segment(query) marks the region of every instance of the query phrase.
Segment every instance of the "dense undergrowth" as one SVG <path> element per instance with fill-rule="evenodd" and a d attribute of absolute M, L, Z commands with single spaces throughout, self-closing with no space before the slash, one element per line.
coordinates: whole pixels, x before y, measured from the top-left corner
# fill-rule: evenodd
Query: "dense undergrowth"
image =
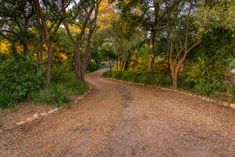
<path fill-rule="evenodd" d="M 42 67 L 33 62 L 29 60 L 25 60 L 19 59 L 17 62 L 11 57 L 4 60 L 0 65 L 0 108 L 15 107 L 21 102 L 26 101 L 33 101 L 39 103 L 49 104 L 51 105 L 60 106 L 64 104 L 69 102 L 71 95 L 80 95 L 84 93 L 89 89 L 89 84 L 85 83 L 78 82 L 75 78 L 74 74 L 70 67 L 67 65 L 54 66 L 52 69 L 52 82 L 48 88 L 44 88 L 44 82 L 43 73 L 46 71 Z"/>

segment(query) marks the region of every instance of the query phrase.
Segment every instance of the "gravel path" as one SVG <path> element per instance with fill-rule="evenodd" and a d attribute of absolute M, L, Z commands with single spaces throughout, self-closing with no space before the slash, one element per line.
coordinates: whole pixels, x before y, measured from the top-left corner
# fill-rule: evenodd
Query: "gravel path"
<path fill-rule="evenodd" d="M 95 157 L 128 157 L 132 156 L 155 157 L 172 157 L 176 156 L 183 157 L 235 157 L 235 110 L 227 108 L 195 98 L 172 92 L 160 90 L 160 89 L 122 83 L 105 79 L 100 77 L 102 71 L 98 71 L 87 75 L 87 79 L 94 87 L 92 91 L 83 99 L 76 103 L 72 103 L 58 112 L 47 117 L 2 133 L 0 135 L 0 157 L 32 157 Z"/>

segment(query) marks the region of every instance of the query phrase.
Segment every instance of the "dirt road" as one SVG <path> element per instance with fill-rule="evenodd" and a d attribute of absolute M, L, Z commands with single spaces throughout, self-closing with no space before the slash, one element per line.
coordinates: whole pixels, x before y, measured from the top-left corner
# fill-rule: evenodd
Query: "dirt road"
<path fill-rule="evenodd" d="M 160 89 L 122 83 L 101 78 L 101 72 L 96 72 L 88 75 L 87 79 L 94 87 L 91 93 L 77 103 L 73 103 L 56 113 L 49 116 L 33 122 L 2 133 L 0 135 L 0 156 L 7 157 L 28 157 L 71 157 L 128 157 L 132 156 L 155 157 L 172 157 L 176 156 L 183 157 L 235 157 L 235 110 L 223 107 L 195 98 L 172 92 L 160 90 Z"/>

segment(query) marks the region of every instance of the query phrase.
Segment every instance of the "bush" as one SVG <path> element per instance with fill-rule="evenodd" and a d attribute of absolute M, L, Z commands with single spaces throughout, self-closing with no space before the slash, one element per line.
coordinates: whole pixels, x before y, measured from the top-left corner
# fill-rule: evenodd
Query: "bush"
<path fill-rule="evenodd" d="M 81 82 L 78 82 L 75 78 L 75 76 L 71 78 L 70 81 L 64 83 L 64 86 L 69 90 L 73 93 L 71 94 L 76 94 L 81 95 L 85 93 L 89 88 L 89 87 L 88 83 L 84 82 L 85 83 Z"/>
<path fill-rule="evenodd" d="M 52 83 L 57 84 L 63 84 L 65 88 L 72 92 L 70 93 L 73 94 L 78 94 L 80 95 L 84 93 L 89 89 L 89 85 L 86 83 L 82 83 L 77 81 L 75 76 L 74 72 L 69 69 L 68 66 L 64 65 L 66 66 L 58 66 L 53 68 L 52 75 Z"/>
<path fill-rule="evenodd" d="M 72 70 L 70 69 L 69 65 L 65 64 L 63 65 L 59 65 L 53 66 L 52 71 L 52 78 L 51 82 L 56 83 L 66 82 L 71 80 L 72 79 L 73 79 L 71 75 L 73 75 L 75 77 L 73 74 Z"/>
<path fill-rule="evenodd" d="M 16 100 L 14 95 L 11 94 L 13 93 L 3 92 L 1 93 L 0 94 L 0 108 L 4 108 L 11 107 L 15 106 L 17 104 L 17 100 Z"/>
<path fill-rule="evenodd" d="M 26 99 L 32 92 L 37 91 L 41 88 L 43 82 L 41 69 L 34 63 L 28 60 L 27 61 L 19 60 L 17 63 L 13 58 L 9 58 L 3 62 L 0 66 L 0 94 L 1 99 L 4 103 L 0 103 L 0 107 L 5 107 L 10 106 L 12 102 L 10 100 L 8 105 L 6 101 L 8 99 L 12 99 L 13 101 L 17 103 Z"/>
<path fill-rule="evenodd" d="M 193 86 L 193 91 L 197 92 L 198 93 L 206 96 L 210 96 L 214 97 L 216 95 L 220 92 L 224 90 L 225 87 L 223 83 L 219 81 L 215 80 L 208 80 L 202 79 L 198 79 L 197 83 L 196 81 L 194 88 Z"/>
<path fill-rule="evenodd" d="M 233 101 L 234 99 L 235 101 L 235 85 L 230 85 L 228 88 L 229 95 Z"/>
<path fill-rule="evenodd" d="M 116 79 L 120 79 L 122 75 L 122 72 L 116 71 L 112 71 L 112 77 Z"/>
<path fill-rule="evenodd" d="M 171 85 L 171 78 L 166 73 L 160 72 L 138 72 L 122 71 L 124 72 L 118 71 L 108 71 L 103 74 L 105 78 L 106 77 L 112 77 L 112 78 L 124 80 L 132 82 L 148 84 L 154 85 L 169 86 Z"/>
<path fill-rule="evenodd" d="M 82 94 L 86 92 L 89 88 L 88 84 L 79 82 L 76 80 L 74 72 L 73 72 L 65 65 L 61 65 L 63 66 L 57 66 L 53 67 L 52 74 L 52 83 L 48 88 L 43 90 L 43 89 L 38 92 L 34 92 L 32 96 L 32 98 L 35 102 L 44 103 L 51 105 L 54 105 L 58 107 L 62 106 L 64 104 L 69 102 L 70 95 L 75 94 L 81 95 Z"/>
<path fill-rule="evenodd" d="M 32 96 L 33 100 L 37 102 L 43 103 L 50 104 L 54 105 L 58 107 L 62 106 L 62 104 L 70 102 L 69 101 L 69 96 L 71 92 L 63 85 L 61 84 L 51 84 L 47 89 L 41 90 L 38 92 L 33 93 Z"/>
<path fill-rule="evenodd" d="M 99 69 L 101 67 L 99 65 L 93 62 L 90 62 L 90 63 L 87 68 L 86 71 L 87 72 L 93 72 Z"/>
<path fill-rule="evenodd" d="M 108 78 L 112 77 L 112 71 L 105 71 L 103 74 L 103 76 Z"/>

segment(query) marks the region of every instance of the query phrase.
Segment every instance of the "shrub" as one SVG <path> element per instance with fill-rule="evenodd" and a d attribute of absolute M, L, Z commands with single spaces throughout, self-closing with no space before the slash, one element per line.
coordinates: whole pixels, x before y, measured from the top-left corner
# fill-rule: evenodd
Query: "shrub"
<path fill-rule="evenodd" d="M 77 81 L 75 76 L 74 72 L 69 69 L 68 66 L 64 65 L 66 66 L 60 66 L 54 67 L 52 74 L 52 79 L 53 77 L 52 83 L 57 84 L 63 84 L 66 89 L 72 92 L 70 93 L 72 94 L 78 94 L 80 95 L 86 92 L 89 88 L 88 84 L 86 83 L 82 83 Z"/>
<path fill-rule="evenodd" d="M 103 74 L 105 78 L 106 77 L 112 77 L 116 79 L 119 79 L 133 82 L 140 83 L 150 84 L 155 85 L 170 86 L 171 84 L 171 79 L 167 73 L 159 72 L 138 72 L 122 71 L 124 72 L 118 71 L 108 71 Z"/>
<path fill-rule="evenodd" d="M 4 108 L 11 107 L 15 106 L 17 104 L 17 100 L 16 100 L 14 95 L 12 95 L 12 93 L 5 92 L 1 92 L 0 95 L 0 108 Z"/>
<path fill-rule="evenodd" d="M 70 81 L 64 83 L 64 86 L 69 90 L 73 93 L 71 94 L 76 94 L 81 95 L 85 93 L 89 88 L 89 87 L 88 83 L 84 82 L 85 83 L 81 82 L 78 82 L 75 78 L 75 76 L 71 78 Z"/>
<path fill-rule="evenodd" d="M 103 74 L 103 76 L 108 78 L 111 77 L 112 77 L 112 71 L 105 71 Z"/>
<path fill-rule="evenodd" d="M 228 88 L 229 95 L 233 101 L 234 99 L 235 101 L 235 85 L 230 85 Z"/>
<path fill-rule="evenodd" d="M 87 68 L 86 71 L 87 72 L 93 72 L 99 69 L 101 67 L 99 65 L 93 62 L 90 62 L 90 63 Z"/>
<path fill-rule="evenodd" d="M 47 89 L 41 90 L 38 92 L 33 93 L 32 96 L 33 100 L 37 102 L 43 103 L 50 104 L 54 105 L 58 107 L 62 106 L 62 104 L 67 103 L 69 102 L 69 98 L 70 92 L 64 85 L 60 84 L 51 84 Z"/>
<path fill-rule="evenodd" d="M 72 79 L 73 72 L 72 71 L 69 67 L 68 65 L 64 64 L 65 65 L 61 65 L 53 66 L 52 71 L 52 80 L 51 80 L 53 83 L 66 82 L 70 80 L 71 79 Z"/>
<path fill-rule="evenodd" d="M 120 79 L 122 75 L 122 72 L 118 71 L 112 71 L 112 77 L 116 79 Z"/>
<path fill-rule="evenodd" d="M 196 81 L 194 88 L 193 86 L 193 91 L 194 91 L 200 94 L 207 96 L 212 96 L 212 97 L 216 95 L 223 90 L 224 90 L 225 87 L 223 83 L 219 81 L 215 80 L 198 79 L 197 83 Z"/>
<path fill-rule="evenodd" d="M 31 61 L 27 60 L 26 61 L 20 60 L 17 63 L 13 58 L 9 58 L 3 62 L 0 66 L 0 96 L 3 103 L 1 103 L 0 107 L 5 107 L 10 106 L 12 102 L 8 100 L 9 104 L 8 105 L 6 100 L 10 99 L 16 103 L 25 100 L 32 92 L 37 91 L 41 88 L 43 82 L 41 69 L 36 64 Z"/>

